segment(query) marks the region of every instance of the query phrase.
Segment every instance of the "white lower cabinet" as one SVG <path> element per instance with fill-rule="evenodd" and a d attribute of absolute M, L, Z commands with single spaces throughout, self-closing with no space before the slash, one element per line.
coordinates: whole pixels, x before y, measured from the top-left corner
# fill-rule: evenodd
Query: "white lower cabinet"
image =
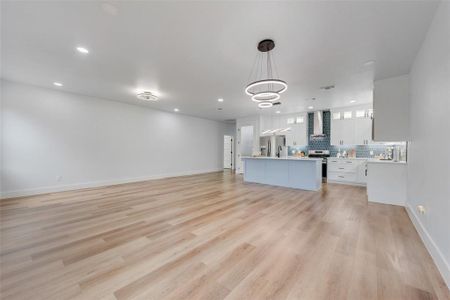
<path fill-rule="evenodd" d="M 360 185 L 366 185 L 367 170 L 367 160 L 363 159 L 351 159 L 329 158 L 327 164 L 327 181 L 333 183 L 340 183 Z"/>
<path fill-rule="evenodd" d="M 368 201 L 396 205 L 405 206 L 407 195 L 407 167 L 406 163 L 396 162 L 374 162 L 372 161 L 368 163 L 368 172 L 367 189 Z"/>

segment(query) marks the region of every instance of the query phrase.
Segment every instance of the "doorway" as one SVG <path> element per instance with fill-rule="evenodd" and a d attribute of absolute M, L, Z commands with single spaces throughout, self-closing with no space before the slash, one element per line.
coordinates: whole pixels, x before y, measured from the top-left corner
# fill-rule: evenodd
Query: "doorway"
<path fill-rule="evenodd" d="M 238 135 L 237 152 L 238 150 L 237 160 L 236 165 L 237 163 L 237 173 L 242 174 L 244 171 L 244 165 L 242 161 L 241 157 L 246 156 L 251 156 L 253 152 L 254 146 L 254 129 L 253 125 L 246 125 L 248 126 L 243 126 L 239 128 L 238 129 Z"/>
<path fill-rule="evenodd" d="M 234 161 L 233 157 L 234 157 L 233 141 L 233 137 L 228 135 L 225 135 L 224 138 L 224 169 L 233 169 Z"/>

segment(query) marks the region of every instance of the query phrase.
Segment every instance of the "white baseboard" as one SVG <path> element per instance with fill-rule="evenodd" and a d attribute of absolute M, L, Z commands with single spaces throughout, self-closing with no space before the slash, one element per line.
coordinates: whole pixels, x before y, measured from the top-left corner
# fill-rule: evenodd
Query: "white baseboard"
<path fill-rule="evenodd" d="M 4 200 L 3 199 L 19 197 L 35 195 L 73 190 L 106 186 L 113 185 L 136 182 L 159 179 L 174 177 L 184 176 L 208 173 L 215 172 L 223 171 L 222 167 L 217 169 L 199 170 L 193 171 L 179 172 L 162 174 L 140 177 L 111 180 L 96 181 L 92 182 L 70 184 L 66 185 L 50 186 L 29 189 L 8 191 L 1 193 L 0 199 Z"/>
<path fill-rule="evenodd" d="M 450 289 L 450 272 L 449 263 L 447 262 L 445 257 L 433 240 L 430 235 L 426 229 L 422 224 L 416 213 L 415 209 L 411 207 L 408 202 L 405 207 L 410 218 L 421 238 L 432 258 L 443 278 L 448 288 Z"/>

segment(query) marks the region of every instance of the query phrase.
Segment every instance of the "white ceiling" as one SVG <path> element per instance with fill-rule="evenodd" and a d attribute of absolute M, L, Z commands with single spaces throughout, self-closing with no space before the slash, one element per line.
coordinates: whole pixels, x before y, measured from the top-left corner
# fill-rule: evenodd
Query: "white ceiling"
<path fill-rule="evenodd" d="M 317 109 L 348 105 L 351 99 L 358 103 L 371 102 L 372 80 L 408 73 L 437 6 L 435 1 L 394 1 L 228 2 L 83 1 L 2 1 L 2 78 L 52 88 L 54 80 L 65 83 L 61 90 L 148 106 L 169 111 L 178 106 L 181 113 L 213 119 L 224 120 L 254 114 L 261 110 L 243 92 L 257 52 L 256 45 L 263 38 L 272 38 L 277 43 L 274 52 L 279 76 L 289 84 L 289 88 L 282 96 L 282 105 L 269 111 L 280 110 L 284 113 L 305 110 L 311 103 Z M 160 94 L 160 102 L 144 103 L 134 96 L 137 88 L 149 90 Z M 75 51 L 76 46 L 83 46 L 91 50 L 87 56 Z M 319 90 L 320 86 L 335 84 L 337 88 L 327 92 Z M 363 66 L 368 60 L 376 60 L 373 66 Z M 219 105 L 217 98 L 224 98 L 225 102 Z M 317 98 L 314 102 L 306 99 Z"/>

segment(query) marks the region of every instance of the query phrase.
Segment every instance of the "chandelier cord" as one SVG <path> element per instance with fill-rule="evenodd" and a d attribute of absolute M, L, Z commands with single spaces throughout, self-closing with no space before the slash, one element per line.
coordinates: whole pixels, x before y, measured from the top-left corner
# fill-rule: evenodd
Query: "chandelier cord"
<path fill-rule="evenodd" d="M 267 78 L 269 79 L 273 79 L 272 69 L 271 58 L 271 51 L 268 51 L 267 54 Z M 268 86 L 268 90 L 273 90 L 274 88 L 273 84 L 271 82 Z"/>
<path fill-rule="evenodd" d="M 258 58 L 258 52 L 255 56 L 251 71 L 247 79 L 247 83 L 248 82 L 252 79 L 252 75 L 256 72 L 254 72 L 255 70 L 255 66 L 257 66 Z"/>
<path fill-rule="evenodd" d="M 272 63 L 274 67 L 275 73 L 276 78 L 280 78 L 279 77 L 278 71 L 275 59 L 275 55 L 272 55 Z"/>

